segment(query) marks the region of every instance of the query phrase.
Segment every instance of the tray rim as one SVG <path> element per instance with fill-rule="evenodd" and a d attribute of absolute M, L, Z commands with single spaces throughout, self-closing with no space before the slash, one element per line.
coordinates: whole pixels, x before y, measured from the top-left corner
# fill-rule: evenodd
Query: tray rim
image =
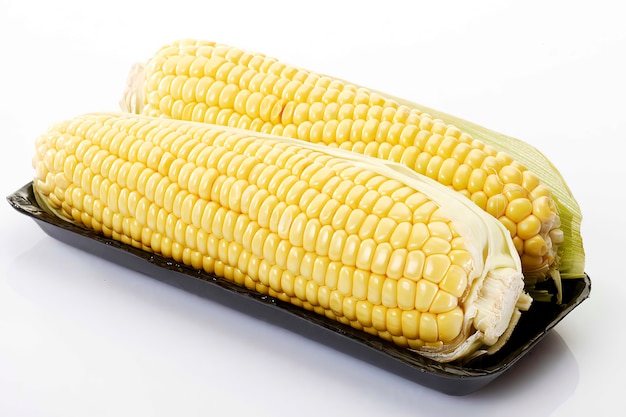
<path fill-rule="evenodd" d="M 549 321 L 545 328 L 537 329 L 535 333 L 524 345 L 503 357 L 502 361 L 489 366 L 475 368 L 455 363 L 440 363 L 404 349 L 376 337 L 269 296 L 260 294 L 217 276 L 198 271 L 156 254 L 152 254 L 103 236 L 72 223 L 58 218 L 40 207 L 34 199 L 32 180 L 7 196 L 7 200 L 14 209 L 34 220 L 44 232 L 57 240 L 84 250 L 82 245 L 71 244 L 72 239 L 80 236 L 95 245 L 103 245 L 102 252 L 96 255 L 117 263 L 112 257 L 114 252 L 121 256 L 129 256 L 128 264 L 134 259 L 144 266 L 152 265 L 149 271 L 123 264 L 129 268 L 175 286 L 192 287 L 208 284 L 222 290 L 222 295 L 235 295 L 240 302 L 252 302 L 277 311 L 305 324 L 316 327 L 315 331 L 329 332 L 329 340 L 321 340 L 289 327 L 289 329 L 319 343 L 327 345 L 350 355 L 350 349 L 361 350 L 367 358 L 358 358 L 418 383 L 450 395 L 466 395 L 483 387 L 509 369 L 530 351 L 566 316 L 590 296 L 591 281 L 587 273 L 584 278 L 568 279 L 564 283 L 582 282 L 583 286 L 568 304 Z M 156 271 L 177 277 L 173 280 L 155 275 Z M 184 285 L 180 280 L 185 277 L 194 280 Z M 226 304 L 215 299 L 228 307 L 239 310 L 238 306 Z M 271 323 L 285 327 L 271 319 Z M 377 362 L 384 358 L 384 366 Z"/>

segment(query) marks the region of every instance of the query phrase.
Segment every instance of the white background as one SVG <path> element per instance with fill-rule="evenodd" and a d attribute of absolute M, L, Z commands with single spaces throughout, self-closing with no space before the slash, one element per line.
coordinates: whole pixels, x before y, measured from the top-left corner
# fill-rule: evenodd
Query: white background
<path fill-rule="evenodd" d="M 587 254 L 587 270 L 593 282 L 591 298 L 564 319 L 523 361 L 481 391 L 462 397 L 451 397 L 408 381 L 319 344 L 81 252 L 47 237 L 31 220 L 12 210 L 6 202 L 0 204 L 0 416 L 198 416 L 202 415 L 305 416 L 410 416 L 414 415 L 527 416 L 613 415 L 623 406 L 625 362 L 624 268 L 626 224 L 624 213 L 626 172 L 623 145 L 626 140 L 626 29 L 621 1 L 510 1 L 450 2 L 419 1 L 349 2 L 316 0 L 308 2 L 164 1 L 139 2 L 111 0 L 105 2 L 0 0 L 0 123 L 1 131 L 0 194 L 4 197 L 32 179 L 30 162 L 35 138 L 53 122 L 87 112 L 117 109 L 129 66 L 147 58 L 163 44 L 182 37 L 203 38 L 259 51 L 302 67 L 346 79 L 451 113 L 534 144 L 553 160 L 567 180 L 584 212 L 583 230 Z"/>

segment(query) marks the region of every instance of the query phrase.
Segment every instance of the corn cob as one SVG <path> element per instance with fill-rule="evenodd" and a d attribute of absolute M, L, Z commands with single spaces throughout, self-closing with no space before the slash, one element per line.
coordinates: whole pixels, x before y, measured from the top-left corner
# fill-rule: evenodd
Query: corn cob
<path fill-rule="evenodd" d="M 506 228 L 459 194 L 400 165 L 292 139 L 268 136 L 228 127 L 124 114 L 89 114 L 57 124 L 37 139 L 33 165 L 35 169 L 34 188 L 42 205 L 60 217 L 117 240 L 160 255 L 325 316 L 442 362 L 495 351 L 505 343 L 520 315 L 531 303 L 524 289 L 520 260 Z"/>
<path fill-rule="evenodd" d="M 131 73 L 130 82 L 122 104 L 125 110 L 150 115 L 232 126 L 314 142 L 400 163 L 442 183 L 468 197 L 480 207 L 501 221 L 509 231 L 521 258 L 526 282 L 530 284 L 550 276 L 559 284 L 559 269 L 567 276 L 582 276 L 584 259 L 579 233 L 579 217 L 572 219 L 571 213 L 578 208 L 570 195 L 562 198 L 572 205 L 555 202 L 551 190 L 533 172 L 504 152 L 496 150 L 497 140 L 491 140 L 489 146 L 456 127 L 430 115 L 411 103 L 340 80 L 292 66 L 261 54 L 207 41 L 181 40 L 161 48 L 145 65 L 138 65 Z M 574 256 L 568 252 L 565 266 L 560 258 L 559 246 L 564 240 L 564 229 L 570 246 L 576 246 Z M 566 211 L 568 223 L 562 226 L 559 209 Z M 545 161 L 538 159 L 535 166 L 545 174 Z M 566 193 L 567 188 L 561 182 L 555 187 L 560 194 Z M 524 146 L 517 155 L 523 154 L 530 147 Z M 467 124 L 477 134 L 481 130 Z M 488 139 L 488 133 L 480 138 Z"/>

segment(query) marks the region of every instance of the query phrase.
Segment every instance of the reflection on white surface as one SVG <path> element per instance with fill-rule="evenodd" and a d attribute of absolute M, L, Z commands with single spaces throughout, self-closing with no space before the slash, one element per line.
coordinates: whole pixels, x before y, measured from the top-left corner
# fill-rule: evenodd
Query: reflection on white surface
<path fill-rule="evenodd" d="M 494 381 L 483 390 L 470 395 L 473 408 L 480 403 L 486 408 L 483 415 L 505 415 L 511 406 L 511 399 L 507 393 L 515 392 L 515 403 L 525 404 L 525 410 L 531 415 L 547 415 L 552 413 L 574 393 L 579 382 L 579 369 L 577 361 L 557 330 L 553 330 L 531 351 L 508 371 Z M 491 414 L 494 408 L 499 409 L 498 413 Z"/>

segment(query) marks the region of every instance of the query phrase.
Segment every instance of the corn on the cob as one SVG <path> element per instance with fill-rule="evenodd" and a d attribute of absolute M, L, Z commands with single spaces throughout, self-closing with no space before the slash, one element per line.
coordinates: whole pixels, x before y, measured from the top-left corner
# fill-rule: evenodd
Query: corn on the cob
<path fill-rule="evenodd" d="M 123 114 L 89 114 L 58 124 L 38 138 L 33 164 L 35 171 L 34 188 L 43 204 L 60 217 L 144 250 L 158 253 L 194 268 L 226 278 L 238 284 L 323 315 L 443 362 L 499 349 L 531 302 L 524 289 L 520 260 L 508 232 L 501 224 L 459 194 L 402 166 L 327 147 L 220 126 Z"/>
<path fill-rule="evenodd" d="M 526 283 L 552 276 L 558 283 L 559 246 L 564 240 L 559 213 L 550 191 L 535 174 L 507 154 L 487 145 L 454 126 L 443 122 L 407 103 L 400 104 L 397 99 L 346 82 L 289 65 L 267 56 L 212 42 L 183 40 L 161 48 L 145 66 L 136 66 L 123 105 L 128 110 L 152 116 L 159 116 L 232 126 L 319 143 L 401 163 L 460 192 L 503 223 L 510 232 L 522 261 Z M 572 275 L 582 275 L 582 266 L 579 262 L 572 274 L 568 264 L 564 269 Z M 569 236 L 571 229 L 569 223 L 565 226 Z M 584 254 L 578 252 L 576 263 Z"/>

